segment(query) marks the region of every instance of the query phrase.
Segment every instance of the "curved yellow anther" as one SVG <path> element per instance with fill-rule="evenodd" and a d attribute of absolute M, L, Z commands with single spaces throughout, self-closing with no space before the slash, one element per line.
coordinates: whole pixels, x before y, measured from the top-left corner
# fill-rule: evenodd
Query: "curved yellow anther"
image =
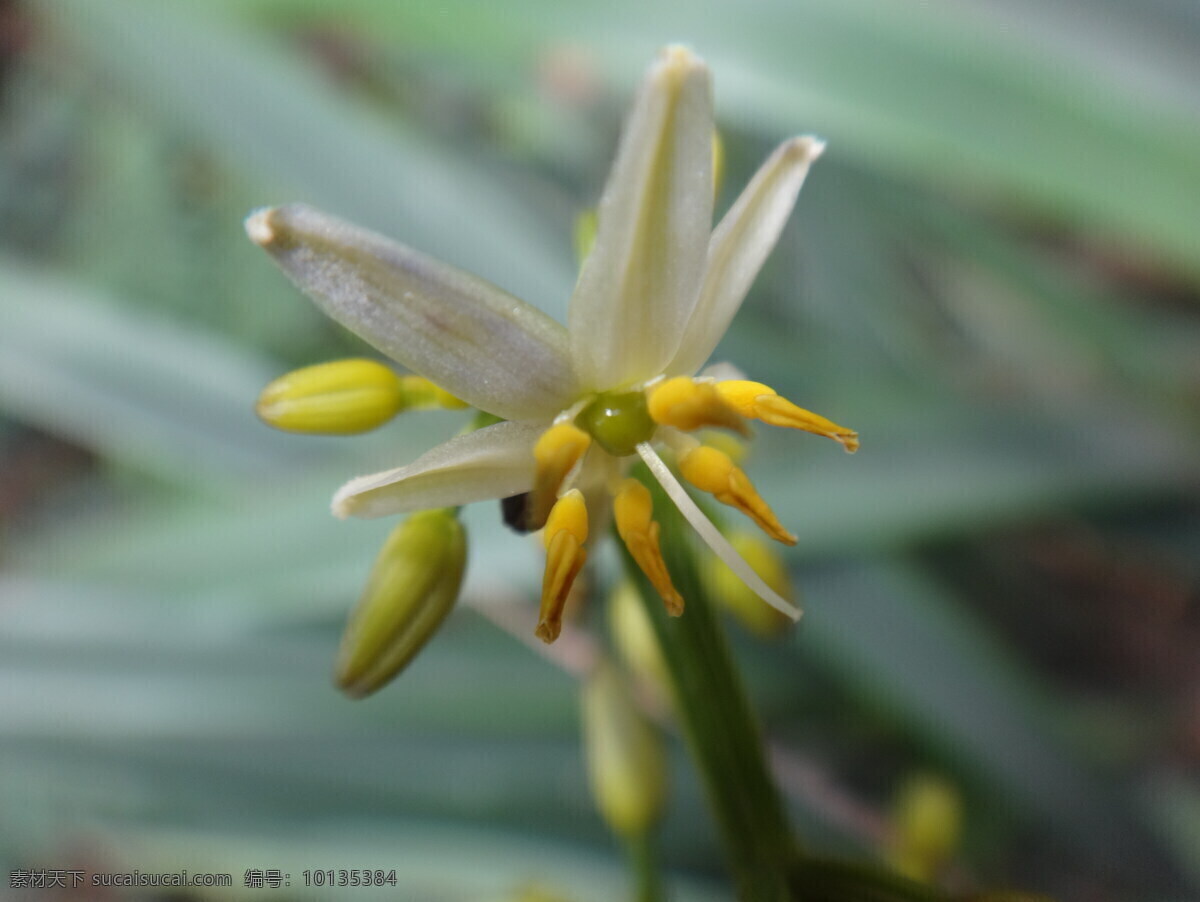
<path fill-rule="evenodd" d="M 802 409 L 776 393 L 774 389 L 761 383 L 741 380 L 730 380 L 715 383 L 716 390 L 726 403 L 744 417 L 755 418 L 772 425 L 795 428 L 828 437 L 842 444 L 847 452 L 854 453 L 859 447 L 858 434 L 812 412 Z"/>
<path fill-rule="evenodd" d="M 588 536 L 588 519 L 583 494 L 577 489 L 573 489 L 556 502 L 550 512 L 543 534 L 543 540 L 547 553 L 538 623 L 535 634 L 546 643 L 552 643 L 558 636 L 561 630 L 562 615 L 568 594 L 588 555 L 583 546 Z"/>
<path fill-rule="evenodd" d="M 653 506 L 650 491 L 636 479 L 626 479 L 615 497 L 613 512 L 618 534 L 640 568 L 662 598 L 669 614 L 677 617 L 683 612 L 684 601 L 673 585 L 661 552 L 659 541 L 660 525 L 652 519 Z"/>
<path fill-rule="evenodd" d="M 713 186 L 714 203 L 719 195 L 723 180 L 725 157 L 724 143 L 719 130 L 714 129 L 711 141 Z"/>
<path fill-rule="evenodd" d="M 774 539 L 789 545 L 795 545 L 797 538 L 785 529 L 742 470 L 735 465 L 728 455 L 712 447 L 698 446 L 679 457 L 679 469 L 686 480 L 698 488 L 711 494 L 720 502 L 735 507 L 753 519 L 760 528 Z"/>
<path fill-rule="evenodd" d="M 672 426 L 688 432 L 706 426 L 717 426 L 733 429 L 748 436 L 748 428 L 739 413 L 721 397 L 713 383 L 707 382 L 697 382 L 687 377 L 681 376 L 665 380 L 647 389 L 647 407 L 650 417 L 658 424 Z"/>
<path fill-rule="evenodd" d="M 535 474 L 525 528 L 533 531 L 543 527 L 558 498 L 558 493 L 565 479 L 587 451 L 592 439 L 586 432 L 568 421 L 552 426 L 543 433 L 534 446 Z"/>

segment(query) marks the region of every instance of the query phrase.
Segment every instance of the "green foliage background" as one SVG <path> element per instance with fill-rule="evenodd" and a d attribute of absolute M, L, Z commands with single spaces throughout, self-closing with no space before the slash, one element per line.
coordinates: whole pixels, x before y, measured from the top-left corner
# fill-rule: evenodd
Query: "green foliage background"
<path fill-rule="evenodd" d="M 304 199 L 484 276 L 562 318 L 572 283 L 571 222 L 598 195 L 630 89 L 658 45 L 685 41 L 711 62 L 728 158 L 722 210 L 776 141 L 806 131 L 829 139 L 787 232 L 717 356 L 862 434 L 863 450 L 851 459 L 831 444 L 762 432 L 748 469 L 800 541 L 788 558 L 806 601 L 804 625 L 781 643 L 737 642 L 800 829 L 812 847 L 859 857 L 876 856 L 890 798 L 909 775 L 933 770 L 961 792 L 968 822 L 952 879 L 1041 890 L 1065 899 L 1186 899 L 1200 888 L 1200 231 L 1200 12 L 1178 2 L 769 0 L 732 4 L 229 0 L 50 0 L 0 4 L 0 755 L 0 861 L 13 866 L 242 872 L 247 868 L 395 867 L 411 899 L 514 899 L 534 884 L 577 900 L 619 898 L 628 878 L 584 791 L 573 676 L 479 616 L 530 600 L 541 568 L 528 545 L 502 529 L 492 504 L 472 511 L 467 603 L 398 684 L 363 704 L 341 699 L 328 682 L 337 633 L 389 524 L 334 522 L 325 500 L 345 476 L 402 462 L 459 427 L 454 414 L 415 414 L 369 438 L 348 442 L 271 434 L 250 413 L 258 388 L 283 369 L 359 351 L 356 341 L 322 319 L 242 235 L 241 218 L 254 206 Z M 720 860 L 693 776 L 677 750 L 672 808 L 663 838 L 675 899 L 722 899 Z"/>

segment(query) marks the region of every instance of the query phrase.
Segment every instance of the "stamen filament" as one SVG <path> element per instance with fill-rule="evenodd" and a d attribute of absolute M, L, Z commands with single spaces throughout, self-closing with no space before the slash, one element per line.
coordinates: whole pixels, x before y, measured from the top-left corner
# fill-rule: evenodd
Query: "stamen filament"
<path fill-rule="evenodd" d="M 714 525 L 703 513 L 649 443 L 642 443 L 637 446 L 637 452 L 683 515 L 706 543 L 737 576 L 769 605 L 795 621 L 800 619 L 802 611 L 771 589 L 734 549 Z"/>

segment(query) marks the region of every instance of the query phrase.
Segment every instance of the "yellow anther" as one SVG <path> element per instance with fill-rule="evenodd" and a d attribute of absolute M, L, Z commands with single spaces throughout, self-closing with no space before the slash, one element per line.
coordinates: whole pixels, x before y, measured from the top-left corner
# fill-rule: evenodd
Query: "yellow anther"
<path fill-rule="evenodd" d="M 840 443 L 851 454 L 859 448 L 858 434 L 812 412 L 802 409 L 779 395 L 770 387 L 758 382 L 734 380 L 715 383 L 715 387 L 722 399 L 742 416 L 758 419 L 771 425 L 795 428 L 828 437 Z"/>
<path fill-rule="evenodd" d="M 400 379 L 389 367 L 370 359 L 346 359 L 298 369 L 276 379 L 263 389 L 256 406 L 256 412 L 263 421 L 276 428 L 287 431 L 323 434 L 354 434 L 371 430 L 390 420 L 403 408 L 403 392 Z"/>
<path fill-rule="evenodd" d="M 554 506 L 563 481 L 587 451 L 591 443 L 591 436 L 570 422 L 562 422 L 544 431 L 534 446 L 535 474 L 525 528 L 535 530 L 542 527 Z"/>
<path fill-rule="evenodd" d="M 763 602 L 753 590 L 718 557 L 709 557 L 707 563 L 712 598 L 749 630 L 765 639 L 776 636 L 793 626 L 794 622 L 791 618 Z M 764 581 L 768 586 L 789 602 L 796 602 L 796 591 L 790 580 L 787 568 L 774 547 L 757 534 L 747 531 L 734 531 L 728 537 L 731 545 L 737 553 Z"/>
<path fill-rule="evenodd" d="M 733 429 L 745 435 L 749 433 L 747 426 L 736 410 L 721 397 L 713 383 L 694 381 L 687 377 L 680 376 L 668 379 L 647 390 L 647 401 L 649 416 L 658 424 L 672 426 L 688 432 L 706 426 L 717 426 Z"/>
<path fill-rule="evenodd" d="M 639 567 L 662 598 L 669 614 L 677 617 L 683 612 L 684 601 L 673 585 L 661 552 L 659 541 L 660 525 L 652 519 L 653 507 L 649 490 L 636 479 L 626 479 L 614 499 L 614 517 L 618 533 Z"/>
<path fill-rule="evenodd" d="M 574 488 L 555 503 L 549 515 L 543 534 L 543 540 L 547 553 L 538 625 L 534 633 L 546 643 L 553 643 L 561 631 L 562 615 L 570 589 L 586 561 L 587 553 L 583 546 L 588 536 L 588 519 L 583 494 Z"/>
<path fill-rule="evenodd" d="M 785 529 L 742 470 L 736 466 L 728 456 L 714 447 L 699 446 L 681 455 L 678 466 L 684 478 L 698 488 L 711 494 L 720 502 L 735 507 L 753 519 L 760 528 L 774 539 L 789 545 L 795 545 L 797 538 Z"/>
<path fill-rule="evenodd" d="M 401 388 L 403 410 L 432 409 L 466 409 L 469 405 L 429 380 L 417 375 L 406 375 L 399 377 Z"/>

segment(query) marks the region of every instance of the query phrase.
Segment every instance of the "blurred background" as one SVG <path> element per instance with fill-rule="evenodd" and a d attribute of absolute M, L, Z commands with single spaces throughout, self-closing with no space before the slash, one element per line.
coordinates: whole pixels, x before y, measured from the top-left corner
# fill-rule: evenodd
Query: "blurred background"
<path fill-rule="evenodd" d="M 296 889 L 304 868 L 396 868 L 405 899 L 615 899 L 629 892 L 622 855 L 586 795 L 571 648 L 548 659 L 526 645 L 540 563 L 529 543 L 501 528 L 496 504 L 471 508 L 471 563 L 465 602 L 400 681 L 364 703 L 341 698 L 329 681 L 338 634 L 390 522 L 335 522 L 326 503 L 344 477 L 401 463 L 460 428 L 461 413 L 419 413 L 356 441 L 284 436 L 261 426 L 251 409 L 260 387 L 286 369 L 365 351 L 319 314 L 244 237 L 240 221 L 255 206 L 303 199 L 484 276 L 562 319 L 573 281 L 572 222 L 599 195 L 632 88 L 659 45 L 685 41 L 710 62 L 727 159 L 720 214 L 775 143 L 811 131 L 829 140 L 790 225 L 716 357 L 862 434 L 862 451 L 762 430 L 747 469 L 800 541 L 786 556 L 807 608 L 801 628 L 770 643 L 730 626 L 799 833 L 828 854 L 887 859 L 913 797 L 939 798 L 949 886 L 1016 886 L 1068 900 L 1180 900 L 1200 895 L 1200 6 L 1181 0 L 762 1 L 728 4 L 228 0 L 0 2 L 0 864 L 14 868 L 231 872 L 234 888 L 127 898 L 336 898 Z M 662 839 L 674 899 L 727 899 L 717 839 L 679 741 L 672 742 L 672 800 Z M 245 870 L 291 872 L 292 889 L 242 889 Z M 402 894 L 352 889 L 352 899 Z"/>

